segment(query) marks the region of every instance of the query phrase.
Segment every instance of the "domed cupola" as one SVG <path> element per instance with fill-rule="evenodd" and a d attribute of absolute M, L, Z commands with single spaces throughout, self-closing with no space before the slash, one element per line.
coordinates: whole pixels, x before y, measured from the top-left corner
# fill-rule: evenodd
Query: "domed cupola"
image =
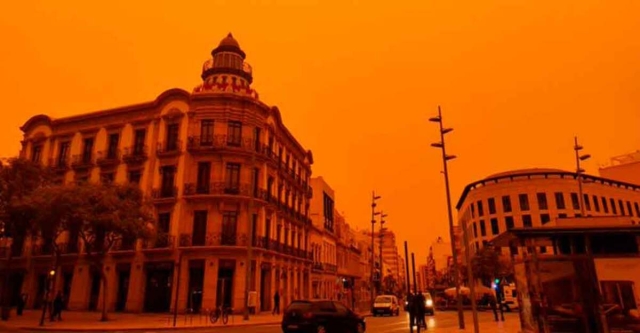
<path fill-rule="evenodd" d="M 250 65 L 245 62 L 246 55 L 230 32 L 211 53 L 212 57 L 204 63 L 201 76 L 203 80 L 203 84 L 195 88 L 194 93 L 202 92 L 235 93 L 247 95 L 257 98 L 257 94 L 250 86 L 252 82 L 252 69 Z"/>

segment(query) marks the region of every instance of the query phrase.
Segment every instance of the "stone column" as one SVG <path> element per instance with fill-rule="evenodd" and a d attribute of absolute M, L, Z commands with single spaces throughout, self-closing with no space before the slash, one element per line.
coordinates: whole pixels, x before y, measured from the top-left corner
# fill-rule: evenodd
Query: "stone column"
<path fill-rule="evenodd" d="M 78 264 L 75 268 L 74 276 L 71 287 L 70 298 L 68 302 L 68 310 L 86 310 L 88 306 L 89 302 L 90 293 L 91 287 L 91 281 L 90 266 L 85 264 Z"/>
<path fill-rule="evenodd" d="M 204 275 L 203 289 L 202 310 L 210 310 L 216 307 L 217 288 L 218 276 L 218 262 L 217 258 L 212 256 L 213 257 L 209 257 L 205 260 Z"/>
<path fill-rule="evenodd" d="M 129 287 L 125 309 L 128 312 L 142 312 L 144 305 L 144 299 L 146 284 L 146 276 L 144 268 L 144 264 L 142 260 L 134 260 L 131 266 Z M 74 279 L 73 283 L 75 284 L 76 278 L 74 274 Z"/>

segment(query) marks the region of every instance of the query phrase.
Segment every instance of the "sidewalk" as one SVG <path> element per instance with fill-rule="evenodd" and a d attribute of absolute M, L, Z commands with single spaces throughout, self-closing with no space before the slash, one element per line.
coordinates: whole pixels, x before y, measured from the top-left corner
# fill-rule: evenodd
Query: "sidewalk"
<path fill-rule="evenodd" d="M 279 324 L 282 319 L 281 315 L 262 314 L 252 315 L 248 321 L 244 321 L 241 314 L 230 316 L 227 325 L 222 324 L 221 317 L 216 324 L 211 324 L 208 316 L 179 314 L 176 319 L 176 327 L 173 326 L 173 315 L 169 314 L 127 313 L 109 313 L 109 321 L 105 322 L 98 321 L 101 316 L 100 312 L 87 312 L 67 311 L 62 314 L 63 321 L 52 322 L 46 319 L 43 327 L 39 325 L 41 311 L 35 310 L 26 310 L 21 317 L 15 315 L 13 310 L 8 321 L 0 321 L 0 330 L 61 331 L 69 332 L 78 331 L 104 331 L 113 330 L 124 331 L 171 330 L 189 328 L 198 328 L 250 326 L 271 325 Z"/>

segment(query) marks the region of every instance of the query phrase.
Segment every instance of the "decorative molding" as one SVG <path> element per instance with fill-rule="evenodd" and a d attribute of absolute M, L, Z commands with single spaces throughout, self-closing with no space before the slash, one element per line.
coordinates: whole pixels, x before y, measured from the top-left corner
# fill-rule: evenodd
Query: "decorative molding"
<path fill-rule="evenodd" d="M 109 124 L 111 125 L 107 125 L 104 127 L 105 129 L 108 133 L 121 132 L 125 125 L 123 124 Z"/>
<path fill-rule="evenodd" d="M 146 119 L 142 119 L 136 120 L 131 122 L 132 127 L 134 127 L 134 129 L 138 129 L 144 127 L 148 127 L 152 121 L 155 119 L 148 118 Z"/>
<path fill-rule="evenodd" d="M 91 129 L 86 129 L 80 130 L 81 135 L 84 137 L 96 136 L 97 134 L 100 130 L 100 128 L 89 128 Z"/>
<path fill-rule="evenodd" d="M 164 122 L 176 122 L 183 118 L 185 114 L 177 108 L 173 108 L 170 110 L 165 114 L 160 117 L 166 121 Z"/>

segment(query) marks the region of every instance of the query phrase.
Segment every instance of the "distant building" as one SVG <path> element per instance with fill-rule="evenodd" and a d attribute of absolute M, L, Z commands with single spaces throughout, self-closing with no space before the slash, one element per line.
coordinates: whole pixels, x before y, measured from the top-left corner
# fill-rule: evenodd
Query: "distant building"
<path fill-rule="evenodd" d="M 500 173 L 472 183 L 466 186 L 456 206 L 458 213 L 458 225 L 467 227 L 468 246 L 474 253 L 496 236 L 507 230 L 517 227 L 525 228 L 542 226 L 557 218 L 578 217 L 582 215 L 580 203 L 583 201 L 585 216 L 625 216 L 635 223 L 640 222 L 640 186 L 590 175 L 582 175 L 583 198 L 579 197 L 579 188 L 576 173 L 553 169 L 527 169 Z"/>
<path fill-rule="evenodd" d="M 618 181 L 640 185 L 640 151 L 636 151 L 636 152 L 611 158 L 611 165 L 603 167 L 598 170 L 601 177 Z"/>
<path fill-rule="evenodd" d="M 445 242 L 442 237 L 438 237 L 431 243 L 431 251 L 432 253 L 436 271 L 440 271 L 446 269 L 447 265 L 448 258 L 452 256 L 451 249 L 451 242 Z"/>

